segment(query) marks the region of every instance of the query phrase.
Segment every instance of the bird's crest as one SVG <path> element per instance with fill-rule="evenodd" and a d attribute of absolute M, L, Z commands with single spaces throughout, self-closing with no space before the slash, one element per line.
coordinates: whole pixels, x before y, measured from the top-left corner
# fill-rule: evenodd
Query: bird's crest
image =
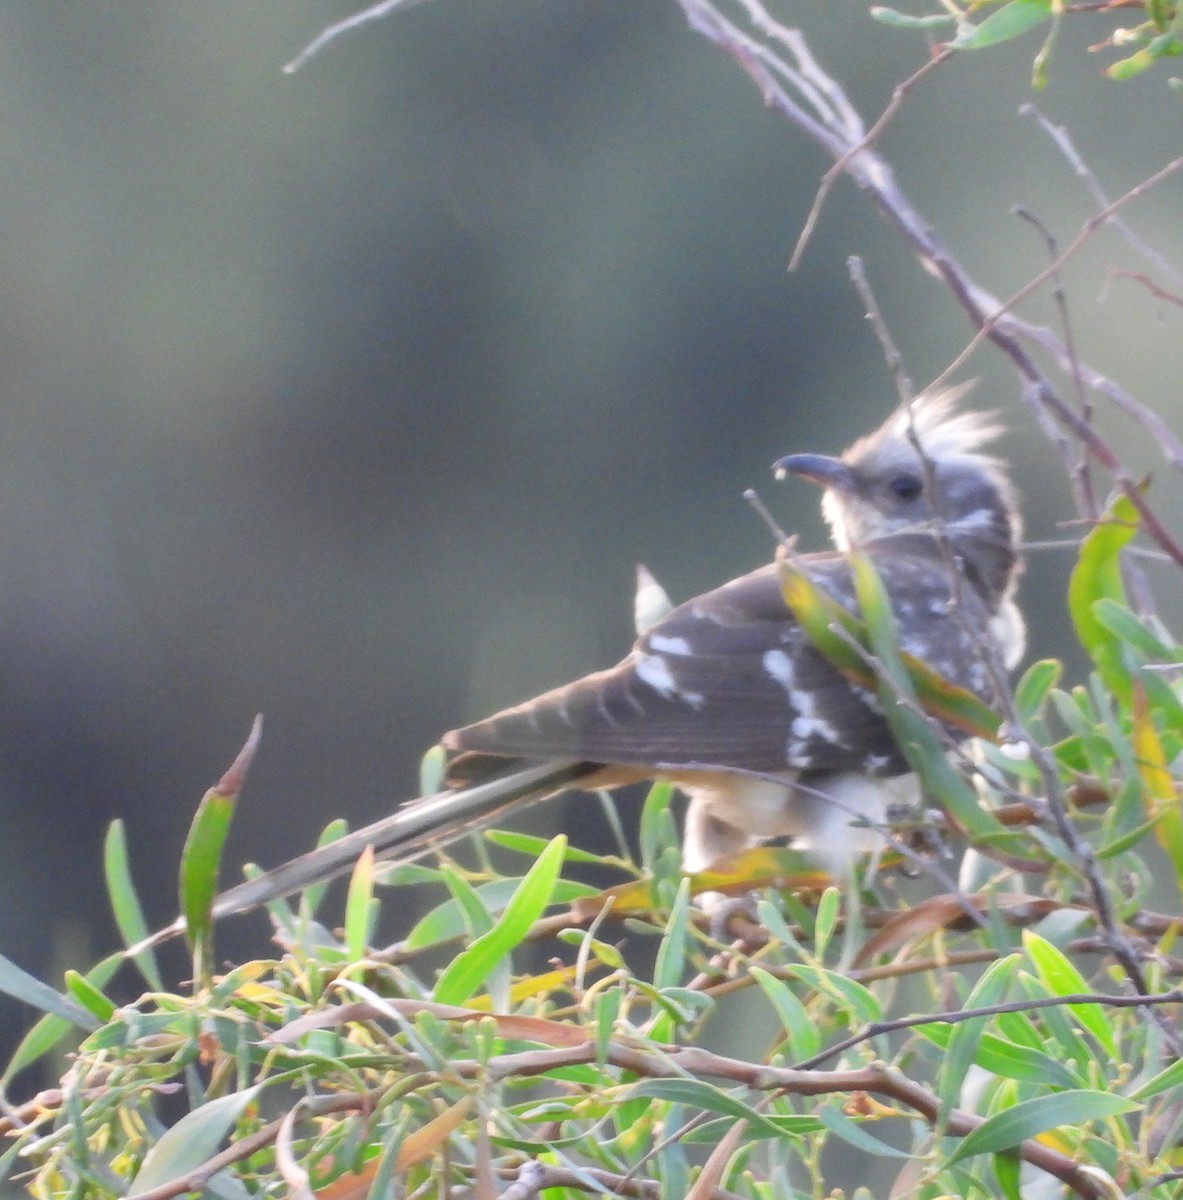
<path fill-rule="evenodd" d="M 925 454 L 934 460 L 948 461 L 959 458 L 983 459 L 993 464 L 998 460 L 981 453 L 982 448 L 1005 432 L 994 412 L 958 411 L 958 406 L 975 386 L 977 381 L 971 380 L 951 387 L 921 394 L 908 405 L 901 406 L 878 431 L 864 440 L 869 449 L 872 444 L 888 440 L 909 440 L 909 429 L 913 431 Z"/>

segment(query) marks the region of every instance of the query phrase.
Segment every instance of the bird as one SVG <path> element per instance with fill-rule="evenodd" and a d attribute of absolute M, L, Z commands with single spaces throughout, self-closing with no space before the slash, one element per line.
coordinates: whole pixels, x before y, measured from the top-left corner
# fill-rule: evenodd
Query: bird
<path fill-rule="evenodd" d="M 223 894 L 214 906 L 215 917 L 243 909 L 346 870 L 367 845 L 382 859 L 411 859 L 515 808 L 563 792 L 666 780 L 689 797 L 683 837 L 682 867 L 695 874 L 727 854 L 785 836 L 835 869 L 850 854 L 869 848 L 893 806 L 919 804 L 920 786 L 890 728 L 878 693 L 841 673 L 813 643 L 784 601 L 779 564 L 772 562 L 675 607 L 649 627 L 620 662 L 443 735 L 447 788 Z M 850 555 L 857 551 L 874 563 L 890 600 L 901 649 L 988 704 L 996 677 L 987 656 L 1013 670 L 1025 651 L 1025 626 L 1014 595 L 1022 568 L 1020 506 L 1004 462 L 985 450 L 1003 431 L 993 415 L 962 406 L 970 384 L 920 394 L 838 456 L 801 452 L 777 460 L 776 475 L 800 477 L 820 486 L 833 549 L 792 555 L 793 564 L 819 589 L 850 612 L 858 612 Z"/>

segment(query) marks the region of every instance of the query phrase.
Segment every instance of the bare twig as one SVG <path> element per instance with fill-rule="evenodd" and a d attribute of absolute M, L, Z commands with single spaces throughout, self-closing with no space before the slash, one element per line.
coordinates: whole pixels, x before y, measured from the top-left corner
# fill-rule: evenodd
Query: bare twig
<path fill-rule="evenodd" d="M 908 78 L 896 85 L 886 108 L 862 139 L 839 158 L 824 174 L 788 265 L 789 271 L 795 271 L 800 263 L 829 194 L 838 178 L 845 173 L 847 165 L 854 155 L 876 143 L 884 130 L 900 109 L 908 94 L 926 77 L 948 60 L 954 52 L 945 46 Z"/>
<path fill-rule="evenodd" d="M 1059 311 L 1065 349 L 1069 360 L 1070 374 L 1076 393 L 1082 421 L 1091 425 L 1093 420 L 1093 410 L 1083 385 L 1079 356 L 1076 349 L 1061 272 L 1056 271 L 1052 278 L 1054 301 Z M 1069 472 L 1076 494 L 1078 510 L 1091 519 L 1096 519 L 1100 513 L 1089 469 L 1089 455 L 1086 447 L 1081 446 L 1074 464 L 1068 464 Z M 1054 264 L 1058 253 L 1057 241 L 1044 222 L 1026 208 L 1016 205 L 1015 214 L 1033 226 L 1043 238 L 1050 259 Z"/>
<path fill-rule="evenodd" d="M 1111 201 L 1094 174 L 1084 161 L 1064 126 L 1054 124 L 1033 102 L 1027 102 L 1018 107 L 1020 115 L 1032 117 L 1053 142 L 1092 195 L 1098 208 L 1102 210 L 1109 208 Z M 1160 272 L 1170 277 L 1177 286 L 1183 286 L 1183 275 L 1161 254 L 1136 234 L 1123 218 L 1115 214 L 1109 218 L 1109 226 L 1120 233 L 1130 246 Z"/>
<path fill-rule="evenodd" d="M 931 1024 L 956 1024 L 970 1020 L 1005 1014 L 1027 1012 L 1087 1003 L 1116 1008 L 1139 1008 L 1183 1004 L 1183 989 L 1173 989 L 1169 992 L 1134 996 L 1113 996 L 1100 993 L 1083 993 L 1009 1002 L 977 1008 L 910 1016 L 868 1024 L 862 1029 L 809 1059 L 795 1065 L 797 1069 L 808 1070 L 878 1036 Z"/>
<path fill-rule="evenodd" d="M 1177 306 L 1183 307 L 1183 298 L 1160 287 L 1143 273 L 1115 269 L 1110 272 L 1110 278 L 1129 279 L 1142 284 L 1154 297 Z"/>
<path fill-rule="evenodd" d="M 399 8 L 410 8 L 423 0 L 378 0 L 380 1 L 327 27 L 292 60 L 284 66 L 283 71 L 290 74 L 298 70 L 330 43 L 344 33 L 376 20 L 383 18 Z"/>
<path fill-rule="evenodd" d="M 879 343 L 887 366 L 896 384 L 897 393 L 901 406 L 910 406 L 915 396 L 913 384 L 904 367 L 903 357 L 891 336 L 866 275 L 862 258 L 852 255 L 847 258 L 848 273 L 864 305 L 866 317 Z M 939 494 L 933 487 L 931 478 L 928 482 L 930 495 L 935 496 Z M 911 439 L 915 438 L 914 429 L 909 428 Z"/>

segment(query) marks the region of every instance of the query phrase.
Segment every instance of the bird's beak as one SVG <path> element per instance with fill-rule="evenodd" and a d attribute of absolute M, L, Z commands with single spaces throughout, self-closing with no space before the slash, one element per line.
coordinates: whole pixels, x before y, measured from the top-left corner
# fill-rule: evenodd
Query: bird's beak
<path fill-rule="evenodd" d="M 838 458 L 815 454 L 794 454 L 780 459 L 772 465 L 776 478 L 781 479 L 790 474 L 809 480 L 825 488 L 843 492 L 854 491 L 854 476 L 848 465 Z"/>

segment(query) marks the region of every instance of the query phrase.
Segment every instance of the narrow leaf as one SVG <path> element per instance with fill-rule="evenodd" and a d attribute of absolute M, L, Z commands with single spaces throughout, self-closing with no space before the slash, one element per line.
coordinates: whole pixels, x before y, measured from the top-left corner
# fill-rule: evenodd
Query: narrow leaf
<path fill-rule="evenodd" d="M 79 972 L 72 970 L 66 970 L 65 974 L 66 992 L 102 1023 L 109 1022 L 118 1007 L 92 982 Z"/>
<path fill-rule="evenodd" d="M 963 1020 L 954 1025 L 938 1077 L 936 1092 L 941 1102 L 943 1118 L 957 1104 L 970 1068 L 976 1061 L 980 1042 L 990 1018 Z M 965 1010 L 990 1007 L 1000 1002 L 1011 982 L 1019 957 L 1012 955 L 991 964 L 975 984 L 962 1007 Z"/>
<path fill-rule="evenodd" d="M 74 1001 L 36 978 L 0 954 L 0 991 L 24 1003 L 61 1018 L 76 1026 L 90 1030 L 98 1029 L 100 1023 L 94 1016 Z"/>
<path fill-rule="evenodd" d="M 212 963 L 212 907 L 217 894 L 217 881 L 222 849 L 237 801 L 258 746 L 262 729 L 262 718 L 257 716 L 243 748 L 217 785 L 205 793 L 193 819 L 182 854 L 179 894 L 181 911 L 186 923 L 186 935 L 194 955 L 195 976 L 203 981 L 208 977 Z"/>
<path fill-rule="evenodd" d="M 346 951 L 350 961 L 356 962 L 364 958 L 367 952 L 374 913 L 373 883 L 374 851 L 372 846 L 367 846 L 359 856 L 351 875 L 347 895 L 345 915 L 345 939 Z"/>
<path fill-rule="evenodd" d="M 563 861 L 567 840 L 561 834 L 550 843 L 524 878 L 495 925 L 452 961 L 442 974 L 434 991 L 434 999 L 439 1003 L 463 1004 L 482 986 L 494 967 L 516 947 L 550 902 Z"/>
<path fill-rule="evenodd" d="M 671 910 L 665 933 L 659 948 L 654 968 L 653 980 L 655 987 L 662 989 L 676 986 L 680 982 L 685 962 L 690 908 L 690 880 L 683 878 L 674 904 Z"/>
<path fill-rule="evenodd" d="M 1106 1092 L 1078 1089 L 1053 1093 L 1018 1103 L 993 1115 L 963 1139 L 946 1162 L 946 1166 L 979 1153 L 994 1153 L 1017 1146 L 1024 1141 L 1062 1126 L 1074 1127 L 1138 1109 L 1139 1105 L 1123 1097 Z"/>
<path fill-rule="evenodd" d="M 826 1104 L 817 1109 L 817 1115 L 823 1126 L 841 1140 L 862 1152 L 882 1157 L 911 1159 L 915 1156 L 908 1152 L 889 1145 L 867 1132 L 859 1123 L 846 1116 L 836 1105 Z"/>
<path fill-rule="evenodd" d="M 1128 704 L 1130 695 L 1130 674 L 1123 662 L 1122 641 L 1108 630 L 1097 616 L 1095 605 L 1098 600 L 1109 599 L 1128 608 L 1120 566 L 1120 552 L 1136 535 L 1139 516 L 1130 499 L 1122 494 L 1115 499 L 1099 522 L 1084 540 L 1077 563 L 1071 574 L 1068 592 L 1068 606 L 1079 640 L 1094 662 L 1107 688 L 1124 704 Z"/>
<path fill-rule="evenodd" d="M 1015 701 L 1020 715 L 1025 721 L 1037 716 L 1042 712 L 1049 693 L 1058 683 L 1063 671 L 1063 665 L 1058 660 L 1044 659 L 1031 664 L 1015 687 Z"/>
<path fill-rule="evenodd" d="M 734 1118 L 746 1120 L 773 1136 L 781 1137 L 781 1130 L 771 1123 L 764 1115 L 729 1093 L 697 1079 L 681 1078 L 653 1078 L 644 1080 L 628 1089 L 627 1095 L 630 1101 L 637 1098 L 659 1099 L 697 1110 L 717 1113 Z"/>
<path fill-rule="evenodd" d="M 1066 956 L 1050 942 L 1028 929 L 1023 931 L 1023 945 L 1041 981 L 1053 995 L 1088 993 L 1092 990 L 1082 975 Z M 1119 1051 L 1110 1024 L 1102 1007 L 1096 1004 L 1074 1004 L 1067 1007 L 1082 1028 L 1091 1035 L 1112 1061 L 1119 1061 Z"/>
<path fill-rule="evenodd" d="M 1053 0 L 1011 0 L 990 15 L 975 28 L 955 39 L 951 44 L 956 49 L 981 49 L 1013 39 L 1051 19 Z"/>
<path fill-rule="evenodd" d="M 748 968 L 748 972 L 756 981 L 775 1011 L 785 1032 L 791 1054 L 797 1061 L 811 1058 L 820 1050 L 822 1042 L 817 1026 L 802 1002 L 783 981 L 759 966 L 753 965 Z"/>
<path fill-rule="evenodd" d="M 229 1134 L 240 1115 L 261 1089 L 261 1084 L 212 1100 L 190 1112 L 165 1132 L 150 1150 L 126 1194 L 129 1199 L 184 1177 L 203 1164 L 216 1153 L 223 1139 Z"/>
<path fill-rule="evenodd" d="M 51 1051 L 77 1026 L 79 1022 L 56 1015 L 45 1015 L 22 1038 L 0 1078 L 0 1086 L 6 1085 L 16 1074 Z M 122 952 L 116 952 L 98 963 L 87 974 L 85 979 L 100 989 L 112 978 L 124 959 Z"/>
<path fill-rule="evenodd" d="M 131 876 L 124 823 L 117 819 L 109 826 L 104 845 L 104 868 L 108 892 L 117 926 L 125 945 L 129 947 L 145 942 L 150 934 Z M 149 946 L 134 955 L 134 962 L 150 987 L 157 991 L 164 991 L 164 986 L 154 952 Z"/>
<path fill-rule="evenodd" d="M 870 16 L 875 20 L 886 25 L 899 28 L 927 30 L 952 24 L 956 18 L 951 14 L 936 14 L 928 16 L 913 16 L 885 6 L 876 5 L 870 8 Z"/>
<path fill-rule="evenodd" d="M 309 920 L 314 916 L 331 882 L 327 880 L 309 885 L 300 892 L 300 911 L 302 916 Z M 319 849 L 338 840 L 348 832 L 348 823 L 339 818 L 330 822 L 321 833 L 315 847 Z"/>

